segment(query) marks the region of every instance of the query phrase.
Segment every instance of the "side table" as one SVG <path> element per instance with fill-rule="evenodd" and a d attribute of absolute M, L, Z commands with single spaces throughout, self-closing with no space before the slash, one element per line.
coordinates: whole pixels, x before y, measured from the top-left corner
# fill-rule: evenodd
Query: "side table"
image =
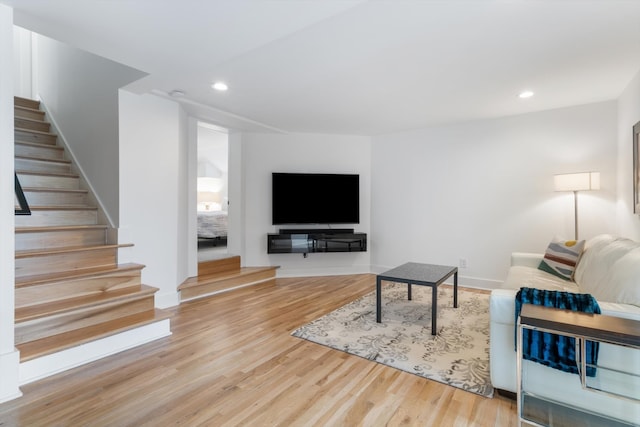
<path fill-rule="evenodd" d="M 636 390 L 618 390 L 608 384 L 592 385 L 586 374 L 587 370 L 586 358 L 577 356 L 586 354 L 586 341 L 604 343 L 640 349 L 640 321 L 610 316 L 586 313 L 527 304 L 523 304 L 518 322 L 517 345 L 517 407 L 520 425 L 529 426 L 553 426 L 580 425 L 613 427 L 635 425 L 626 421 L 597 413 L 598 408 L 578 408 L 528 392 L 523 377 L 523 330 L 528 329 L 571 337 L 575 339 L 578 374 L 576 381 L 580 381 L 583 389 L 609 396 L 613 399 L 624 399 L 634 405 L 640 403 L 640 393 Z M 614 371 L 615 375 L 628 375 L 637 381 L 637 373 Z M 607 372 L 609 368 L 602 366 L 594 366 L 597 370 Z"/>

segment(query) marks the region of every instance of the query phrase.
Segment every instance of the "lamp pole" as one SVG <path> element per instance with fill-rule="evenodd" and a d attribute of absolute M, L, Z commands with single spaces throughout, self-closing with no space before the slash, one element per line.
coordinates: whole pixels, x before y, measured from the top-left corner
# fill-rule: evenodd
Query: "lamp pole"
<path fill-rule="evenodd" d="M 577 242 L 578 238 L 578 192 L 579 191 L 575 190 L 573 191 L 574 195 L 574 238 Z"/>

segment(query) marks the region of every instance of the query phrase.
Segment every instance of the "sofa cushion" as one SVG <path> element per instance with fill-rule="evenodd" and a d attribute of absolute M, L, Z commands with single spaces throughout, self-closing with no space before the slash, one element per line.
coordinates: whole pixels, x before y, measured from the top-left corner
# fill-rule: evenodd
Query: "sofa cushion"
<path fill-rule="evenodd" d="M 538 268 L 565 280 L 572 280 L 575 269 L 584 247 L 586 241 L 565 240 L 555 237 L 548 246 L 545 252 L 543 260 L 539 264 Z"/>
<path fill-rule="evenodd" d="M 581 291 L 574 282 L 564 280 L 546 272 L 533 267 L 516 265 L 509 268 L 507 276 L 500 289 L 494 289 L 491 294 L 490 301 L 490 311 L 491 321 L 513 325 L 514 324 L 515 302 L 515 296 L 517 291 L 523 287 L 529 287 L 541 289 L 564 291 L 576 293 Z"/>
<path fill-rule="evenodd" d="M 509 268 L 507 276 L 501 287 L 504 289 L 512 289 L 517 290 L 523 287 L 528 287 L 551 290 L 556 290 L 572 292 L 579 292 L 578 286 L 573 282 L 565 280 L 544 271 L 538 269 L 525 266 L 513 266 Z"/>
<path fill-rule="evenodd" d="M 613 265 L 626 254 L 640 246 L 640 244 L 629 239 L 623 238 L 619 238 L 608 235 L 601 235 L 589 240 L 587 245 L 575 271 L 574 279 L 580 288 L 581 292 L 593 294 L 600 301 L 611 301 L 607 298 L 604 298 L 605 289 L 603 288 L 611 278 Z"/>
<path fill-rule="evenodd" d="M 617 260 L 613 264 L 603 281 L 601 286 L 596 289 L 593 294 L 596 299 L 609 302 L 628 304 L 640 306 L 640 246 L 629 251 Z"/>

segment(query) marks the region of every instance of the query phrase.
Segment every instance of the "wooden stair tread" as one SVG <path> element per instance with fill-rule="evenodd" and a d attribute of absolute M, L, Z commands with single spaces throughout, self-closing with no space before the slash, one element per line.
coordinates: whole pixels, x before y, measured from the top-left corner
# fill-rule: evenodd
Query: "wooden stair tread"
<path fill-rule="evenodd" d="M 29 207 L 31 211 L 68 211 L 79 210 L 96 211 L 99 209 L 95 206 L 81 205 L 58 205 L 38 206 L 34 206 L 30 205 Z"/>
<path fill-rule="evenodd" d="M 34 156 L 16 155 L 15 154 L 15 159 L 27 160 L 34 161 L 44 162 L 55 163 L 70 165 L 72 161 L 65 159 L 52 159 Z"/>
<path fill-rule="evenodd" d="M 16 139 L 15 144 L 42 148 L 53 149 L 57 150 L 64 151 L 64 147 L 56 145 L 47 144 L 28 141 L 23 141 L 17 140 Z"/>
<path fill-rule="evenodd" d="M 223 281 L 234 278 L 237 278 L 276 269 L 280 267 L 266 266 L 268 267 L 243 267 L 239 270 L 231 272 L 227 272 L 218 274 L 205 275 L 201 275 L 194 277 L 188 279 L 178 286 L 178 290 L 205 285 L 218 281 Z"/>
<path fill-rule="evenodd" d="M 17 345 L 20 355 L 21 362 L 23 362 L 57 352 L 120 333 L 153 323 L 171 318 L 170 312 L 159 309 L 155 309 L 152 311 L 139 313 L 100 324 L 91 326 Z"/>
<path fill-rule="evenodd" d="M 28 117 L 16 116 L 14 113 L 14 120 L 26 121 L 33 122 L 37 124 L 41 124 L 43 123 L 48 124 L 50 123 L 43 120 L 35 119 Z M 35 110 L 31 109 L 32 112 L 39 111 L 37 112 L 44 113 L 40 110 Z M 22 128 L 17 128 L 20 129 Z"/>
<path fill-rule="evenodd" d="M 14 95 L 14 105 L 21 105 L 26 103 L 29 104 L 35 104 L 39 105 L 41 101 L 16 95 Z"/>
<path fill-rule="evenodd" d="M 15 284 L 16 288 L 56 281 L 77 279 L 86 277 L 104 275 L 119 272 L 138 270 L 142 270 L 145 266 L 141 264 L 131 263 L 126 263 L 113 266 L 105 266 L 66 271 L 57 273 L 51 273 L 27 276 L 19 277 L 15 277 Z"/>
<path fill-rule="evenodd" d="M 14 127 L 15 132 L 16 131 L 28 133 L 32 133 L 46 136 L 57 137 L 56 133 L 41 131 L 19 127 Z M 23 120 L 25 119 L 20 119 Z"/>
<path fill-rule="evenodd" d="M 107 229 L 109 226 L 102 224 L 95 225 L 75 225 L 53 226 L 44 226 L 22 227 L 15 227 L 15 232 L 18 233 L 51 232 L 58 231 L 69 231 L 84 230 L 103 229 Z"/>
<path fill-rule="evenodd" d="M 32 212 L 35 211 L 75 211 L 79 210 L 92 211 L 96 211 L 99 209 L 95 206 L 81 205 L 60 205 L 38 206 L 34 206 L 30 205 L 29 207 Z"/>
<path fill-rule="evenodd" d="M 84 189 L 79 189 L 59 188 L 37 187 L 23 187 L 23 192 L 44 192 L 67 193 L 77 193 L 81 194 L 88 193 L 88 190 Z"/>
<path fill-rule="evenodd" d="M 39 109 L 31 108 L 23 105 L 15 104 L 14 103 L 14 108 L 16 109 L 23 110 L 31 112 L 36 112 L 43 115 L 44 117 L 45 113 L 45 112 Z"/>
<path fill-rule="evenodd" d="M 104 245 L 80 246 L 61 247 L 59 248 L 41 249 L 33 250 L 15 251 L 15 258 L 17 259 L 47 255 L 56 254 L 62 254 L 67 253 L 88 251 L 129 247 L 133 247 L 133 244 L 106 244 Z"/>
<path fill-rule="evenodd" d="M 127 288 L 105 291 L 98 293 L 80 296 L 57 301 L 51 301 L 41 304 L 18 308 L 15 309 L 15 321 L 16 325 L 20 323 L 44 317 L 63 314 L 69 312 L 85 310 L 92 307 L 101 306 L 108 302 L 112 304 L 131 299 L 137 299 L 154 295 L 158 288 L 153 287 L 141 284 L 139 288 Z"/>
<path fill-rule="evenodd" d="M 52 172 L 21 170 L 15 170 L 15 173 L 22 175 L 30 175 L 47 176 L 60 177 L 79 178 L 78 174 L 70 172 Z"/>

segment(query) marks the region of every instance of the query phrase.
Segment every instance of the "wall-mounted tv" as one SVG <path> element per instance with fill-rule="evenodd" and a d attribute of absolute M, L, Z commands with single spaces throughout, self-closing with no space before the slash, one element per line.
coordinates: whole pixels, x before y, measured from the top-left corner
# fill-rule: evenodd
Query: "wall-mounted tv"
<path fill-rule="evenodd" d="M 355 174 L 288 173 L 274 172 L 272 176 L 272 221 L 273 225 L 292 224 L 359 224 L 359 175 Z"/>

